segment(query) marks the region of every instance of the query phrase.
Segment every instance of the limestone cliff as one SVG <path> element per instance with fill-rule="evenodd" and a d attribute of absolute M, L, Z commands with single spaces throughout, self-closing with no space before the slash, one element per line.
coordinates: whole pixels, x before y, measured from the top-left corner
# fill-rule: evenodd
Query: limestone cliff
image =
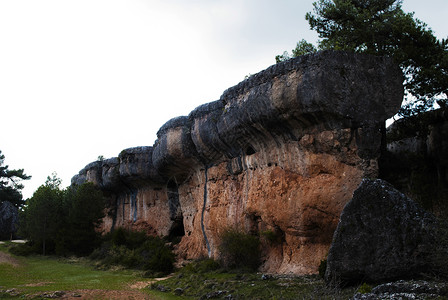
<path fill-rule="evenodd" d="M 381 160 L 380 176 L 388 181 L 405 194 L 422 205 L 426 209 L 439 216 L 447 215 L 448 210 L 448 109 L 445 107 L 396 121 L 387 130 L 387 150 Z"/>
<path fill-rule="evenodd" d="M 71 180 L 74 185 L 90 180 L 101 187 L 110 200 L 112 208 L 104 223 L 105 231 L 117 226 L 148 230 L 153 234 L 177 236 L 182 238 L 177 250 L 178 254 L 186 258 L 197 258 L 203 256 L 218 257 L 219 234 L 227 228 L 233 227 L 256 234 L 269 231 L 279 237 L 278 242 L 265 244 L 263 270 L 268 272 L 305 274 L 316 272 L 320 261 L 327 253 L 341 212 L 363 177 L 377 177 L 382 123 L 399 109 L 403 95 L 403 75 L 390 59 L 342 52 L 325 51 L 304 56 L 274 65 L 225 91 L 219 100 L 199 106 L 187 116 L 174 118 L 162 126 L 157 134 L 158 138 L 153 147 L 142 147 L 123 150 L 119 157 L 89 164 Z"/>

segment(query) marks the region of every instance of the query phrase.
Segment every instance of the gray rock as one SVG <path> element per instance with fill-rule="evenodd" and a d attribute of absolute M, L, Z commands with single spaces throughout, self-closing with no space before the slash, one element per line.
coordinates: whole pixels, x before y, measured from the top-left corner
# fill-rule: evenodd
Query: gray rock
<path fill-rule="evenodd" d="M 13 234 L 17 231 L 18 217 L 18 209 L 11 203 L 7 201 L 3 201 L 5 202 L 0 203 L 0 238 L 5 238 L 9 239 L 11 236 L 11 234 Z"/>
<path fill-rule="evenodd" d="M 273 65 L 225 91 L 219 100 L 199 106 L 187 116 L 176 117 L 165 123 L 156 134 L 158 138 L 153 147 L 139 147 L 123 150 L 118 159 L 111 159 L 90 164 L 72 178 L 72 184 L 79 185 L 86 181 L 93 182 L 105 190 L 129 192 L 129 185 L 137 187 L 148 181 L 164 184 L 174 177 L 179 183 L 191 174 L 192 170 L 218 164 L 226 160 L 252 154 L 268 144 L 277 144 L 284 140 L 298 140 L 307 132 L 326 129 L 350 128 L 357 129 L 355 139 L 361 156 L 367 160 L 377 158 L 381 139 L 379 129 L 383 121 L 394 115 L 399 108 L 403 97 L 402 72 L 392 59 L 353 53 L 334 51 L 322 51 L 317 53 L 303 56 Z"/>
<path fill-rule="evenodd" d="M 184 292 L 185 291 L 181 288 L 177 288 L 173 291 L 175 295 L 179 296 L 183 294 Z"/>
<path fill-rule="evenodd" d="M 159 130 L 157 134 L 158 139 L 155 144 L 152 156 L 152 162 L 158 173 L 168 179 L 175 176 L 179 182 L 190 173 L 194 166 L 201 165 L 198 154 L 191 138 L 190 130 L 191 126 L 189 118 L 185 116 L 174 118 L 164 124 Z"/>
<path fill-rule="evenodd" d="M 410 299 L 420 300 L 431 299 L 438 299 L 441 297 L 448 295 L 448 284 L 442 283 L 423 281 L 408 281 L 400 280 L 400 281 L 383 284 L 377 286 L 372 289 L 372 292 L 364 294 L 359 293 L 355 294 L 352 300 L 375 300 L 379 299 L 396 300 L 403 299 L 401 300 Z"/>
<path fill-rule="evenodd" d="M 352 199 L 345 207 L 341 215 L 339 223 L 334 235 L 332 244 L 329 252 L 325 277 L 326 281 L 334 285 L 342 285 L 361 282 L 382 282 L 396 279 L 413 277 L 425 272 L 431 271 L 431 259 L 437 239 L 438 225 L 435 217 L 422 209 L 413 201 L 384 181 L 379 179 L 375 180 L 364 179 L 354 194 Z"/>
<path fill-rule="evenodd" d="M 157 284 L 159 285 L 157 285 L 152 289 L 155 289 L 162 292 L 169 292 L 170 290 L 170 288 L 166 287 L 163 285 Z"/>
<path fill-rule="evenodd" d="M 139 147 L 129 148 L 122 151 L 119 156 L 119 179 L 126 185 L 131 187 L 136 188 L 142 185 L 146 184 L 147 181 L 161 181 L 162 179 L 157 172 L 152 163 L 153 147 L 146 146 L 144 147 Z"/>

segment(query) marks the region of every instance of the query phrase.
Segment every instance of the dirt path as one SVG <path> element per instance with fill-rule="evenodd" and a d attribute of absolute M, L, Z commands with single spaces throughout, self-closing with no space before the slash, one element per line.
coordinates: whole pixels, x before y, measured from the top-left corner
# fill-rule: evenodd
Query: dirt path
<path fill-rule="evenodd" d="M 6 253 L 0 251 L 0 264 L 3 263 L 10 264 L 15 267 L 19 266 L 19 261 L 10 255 Z"/>
<path fill-rule="evenodd" d="M 137 291 L 113 290 L 78 290 L 74 291 L 67 292 L 59 299 L 67 299 L 71 300 L 82 299 L 125 299 L 144 300 L 148 300 L 153 299 L 148 295 L 144 293 Z"/>
<path fill-rule="evenodd" d="M 72 300 L 79 299 L 129 299 L 140 300 L 153 299 L 148 295 L 137 290 L 145 288 L 153 283 L 170 278 L 169 277 L 157 278 L 150 280 L 136 282 L 128 287 L 134 290 L 86 290 L 88 289 L 80 290 L 70 291 L 61 296 L 61 299 L 68 299 Z"/>

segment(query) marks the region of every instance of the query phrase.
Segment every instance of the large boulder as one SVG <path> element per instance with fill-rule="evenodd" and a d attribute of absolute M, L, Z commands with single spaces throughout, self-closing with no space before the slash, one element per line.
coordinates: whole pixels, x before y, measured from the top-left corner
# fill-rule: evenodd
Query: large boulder
<path fill-rule="evenodd" d="M 352 199 L 344 208 L 334 235 L 332 244 L 329 252 L 325 277 L 326 281 L 334 285 L 343 285 L 360 282 L 382 282 L 402 278 L 414 277 L 425 272 L 432 271 L 434 250 L 437 242 L 438 224 L 436 218 L 419 207 L 419 205 L 397 190 L 390 184 L 380 179 L 374 180 L 364 179 L 354 194 Z"/>
<path fill-rule="evenodd" d="M 7 201 L 3 201 L 5 202 L 0 203 L 0 239 L 8 238 L 8 240 L 11 236 L 11 234 L 13 234 L 17 231 L 18 215 L 18 209 L 11 203 Z"/>
<path fill-rule="evenodd" d="M 351 300 L 372 300 L 385 299 L 389 300 L 402 299 L 402 300 L 409 299 L 415 300 L 438 299 L 446 299 L 445 296 L 448 296 L 448 284 L 443 282 L 430 282 L 421 280 L 415 281 L 416 280 L 408 281 L 400 280 L 400 281 L 382 284 L 373 288 L 371 292 L 362 294 L 363 293 L 356 293 Z"/>

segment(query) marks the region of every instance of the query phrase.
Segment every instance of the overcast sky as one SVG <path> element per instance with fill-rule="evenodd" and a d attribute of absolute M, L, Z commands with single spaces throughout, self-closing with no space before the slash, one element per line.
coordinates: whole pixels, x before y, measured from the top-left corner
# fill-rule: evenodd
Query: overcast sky
<path fill-rule="evenodd" d="M 25 182 L 24 197 L 30 197 L 37 187 L 45 182 L 46 177 L 55 171 L 63 180 L 64 187 L 70 184 L 70 178 L 86 165 L 101 155 L 107 158 L 117 156 L 122 149 L 138 146 L 152 146 L 156 138 L 156 132 L 165 122 L 174 117 L 187 114 L 201 104 L 219 99 L 224 90 L 242 81 L 246 75 L 256 73 L 275 63 L 275 55 L 291 50 L 301 38 L 315 43 L 318 37 L 309 27 L 304 17 L 305 13 L 312 10 L 312 0 L 67 0 L 0 0 L 0 147 L 11 169 L 23 168 L 33 178 Z M 429 24 L 439 38 L 446 38 L 448 34 L 446 19 L 448 0 L 404 0 L 403 7 L 405 11 L 415 11 L 416 17 Z"/>

